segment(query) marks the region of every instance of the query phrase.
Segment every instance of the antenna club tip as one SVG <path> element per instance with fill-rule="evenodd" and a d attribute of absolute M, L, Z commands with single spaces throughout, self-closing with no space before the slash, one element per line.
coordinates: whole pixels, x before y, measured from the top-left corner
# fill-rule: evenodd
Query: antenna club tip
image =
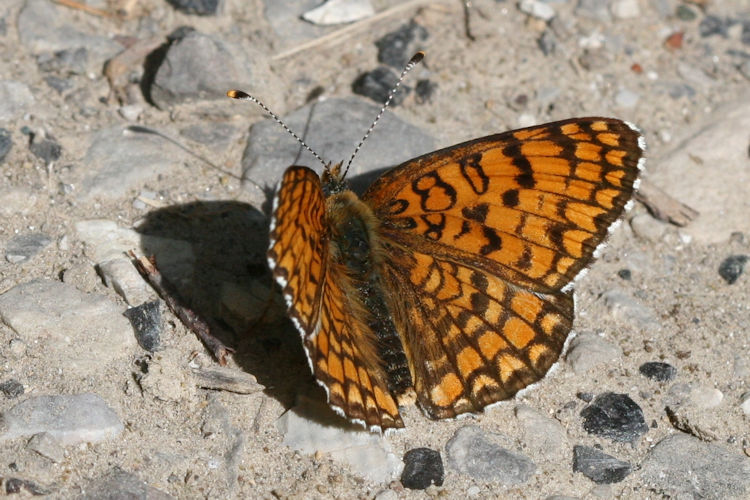
<path fill-rule="evenodd" d="M 231 98 L 236 99 L 241 99 L 249 97 L 249 95 L 239 90 L 232 89 L 232 90 L 227 91 L 226 95 Z"/>
<path fill-rule="evenodd" d="M 414 54 L 411 58 L 409 62 L 411 64 L 416 64 L 420 62 L 424 59 L 425 55 L 425 51 L 418 51 L 418 52 Z"/>

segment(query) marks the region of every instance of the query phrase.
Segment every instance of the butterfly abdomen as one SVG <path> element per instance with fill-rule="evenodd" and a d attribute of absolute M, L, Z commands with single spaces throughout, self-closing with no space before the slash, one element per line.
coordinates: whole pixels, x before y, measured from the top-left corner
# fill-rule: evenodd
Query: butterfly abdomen
<path fill-rule="evenodd" d="M 385 371 L 389 390 L 395 395 L 402 395 L 413 386 L 412 379 L 402 342 L 386 304 L 381 282 L 379 260 L 380 247 L 375 231 L 377 220 L 369 207 L 357 198 L 353 192 L 345 191 L 328 197 L 326 213 L 331 230 L 330 237 L 330 255 L 335 263 L 344 267 L 352 285 L 348 299 L 361 305 L 368 327 L 374 335 L 378 361 L 373 360 L 381 365 Z"/>

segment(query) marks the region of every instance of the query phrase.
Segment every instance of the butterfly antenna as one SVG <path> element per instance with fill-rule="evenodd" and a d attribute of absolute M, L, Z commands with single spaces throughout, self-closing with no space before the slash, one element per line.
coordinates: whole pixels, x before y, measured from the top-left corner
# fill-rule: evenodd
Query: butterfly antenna
<path fill-rule="evenodd" d="M 402 71 L 401 74 L 393 88 L 389 91 L 388 96 L 384 104 L 375 118 L 373 122 L 355 149 L 347 164 L 341 179 L 345 178 L 350 166 L 358 152 L 371 133 L 378 122 L 390 104 L 395 94 L 406 75 L 409 72 L 423 59 L 425 54 L 422 50 L 413 55 Z"/>
<path fill-rule="evenodd" d="M 251 101 L 259 106 L 290 134 L 322 164 L 326 170 L 328 170 L 328 166 L 320 156 L 313 150 L 293 131 L 272 111 L 262 102 L 258 99 L 240 90 L 230 90 L 226 93 L 228 97 L 239 100 Z"/>

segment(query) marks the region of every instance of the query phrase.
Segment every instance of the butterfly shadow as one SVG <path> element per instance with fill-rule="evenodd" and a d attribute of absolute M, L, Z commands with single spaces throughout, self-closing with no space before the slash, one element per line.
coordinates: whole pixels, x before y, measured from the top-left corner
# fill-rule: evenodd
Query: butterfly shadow
<path fill-rule="evenodd" d="M 314 384 L 299 336 L 287 318 L 280 292 L 272 281 L 266 259 L 268 243 L 268 217 L 251 205 L 235 201 L 198 201 L 156 210 L 148 213 L 137 229 L 141 236 L 143 254 L 154 257 L 158 270 L 171 285 L 178 303 L 192 310 L 208 323 L 212 335 L 235 351 L 232 358 L 245 371 L 253 375 L 266 389 L 266 393 L 288 407 L 293 405 L 298 388 Z"/>

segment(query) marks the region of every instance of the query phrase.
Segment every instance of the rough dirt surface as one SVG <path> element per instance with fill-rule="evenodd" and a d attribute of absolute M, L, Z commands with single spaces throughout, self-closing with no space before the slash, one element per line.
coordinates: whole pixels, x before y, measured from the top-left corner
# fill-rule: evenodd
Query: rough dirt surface
<path fill-rule="evenodd" d="M 582 498 L 714 497 L 747 498 L 750 396 L 750 277 L 745 270 L 731 284 L 718 273 L 726 257 L 750 254 L 747 210 L 750 132 L 733 125 L 722 129 L 721 109 L 748 109 L 750 86 L 750 3 L 744 0 L 675 1 L 538 2 L 556 11 L 551 21 L 529 16 L 513 1 L 474 0 L 470 15 L 471 39 L 467 36 L 464 8 L 460 1 L 411 2 L 375 1 L 376 21 L 322 28 L 298 20 L 319 2 L 225 0 L 215 16 L 184 15 L 162 0 L 92 0 L 89 5 L 114 15 L 107 17 L 43 0 L 5 0 L 0 7 L 0 81 L 13 83 L 0 91 L 0 126 L 9 132 L 13 147 L 0 163 L 0 249 L 0 383 L 5 383 L 0 403 L 2 413 L 35 396 L 96 393 L 112 408 L 124 427 L 112 437 L 69 444 L 61 439 L 43 454 L 34 433 L 0 441 L 0 475 L 5 493 L 39 493 L 58 498 L 137 492 L 181 498 L 545 498 L 554 495 Z M 186 102 L 152 104 L 161 94 L 144 94 L 155 57 L 128 62 L 115 89 L 104 75 L 104 62 L 135 43 L 154 38 L 153 53 L 178 27 L 187 26 L 231 45 L 253 70 L 237 69 L 220 76 L 259 96 L 282 117 L 303 106 L 319 86 L 326 98 L 352 96 L 352 81 L 378 66 L 376 41 L 412 19 L 427 30 L 425 61 L 408 77 L 407 86 L 426 79 L 437 86 L 427 100 L 412 94 L 390 112 L 433 138 L 437 147 L 532 124 L 585 115 L 615 116 L 639 125 L 649 146 L 646 178 L 660 173 L 659 186 L 687 205 L 695 201 L 670 190 L 669 178 L 678 179 L 732 228 L 706 237 L 653 218 L 638 202 L 587 275 L 578 281 L 575 331 L 594 339 L 522 397 L 457 421 L 431 421 L 413 406 L 403 411 L 406 428 L 383 439 L 398 461 L 411 449 L 425 447 L 441 452 L 445 473 L 443 484 L 422 491 L 403 488 L 398 471 L 388 480 L 372 481 L 325 453 L 301 453 L 285 445 L 277 421 L 303 395 L 322 398 L 312 379 L 297 334 L 286 316 L 266 266 L 268 179 L 283 172 L 242 169 L 248 127 L 267 118 L 253 105 L 232 101 L 211 87 Z M 248 394 L 204 388 L 194 371 L 216 368 L 215 360 L 175 316 L 162 306 L 162 350 L 150 354 L 138 346 L 119 313 L 155 295 L 144 286 L 128 298 L 107 279 L 106 261 L 96 236 L 136 228 L 136 233 L 119 233 L 118 257 L 132 245 L 142 254 L 156 247 L 157 262 L 187 303 L 217 326 L 218 335 L 236 350 L 228 367 L 254 376 L 265 389 Z M 458 430 L 474 423 L 501 446 L 534 462 L 534 472 L 521 482 L 486 479 L 447 459 L 446 445 Z M 642 408 L 649 431 L 630 444 L 588 434 L 580 414 L 592 397 L 606 392 L 625 393 Z M 672 434 L 698 436 L 689 445 L 675 442 L 693 455 L 710 445 L 740 464 L 720 478 L 706 464 L 692 490 L 681 490 L 679 473 L 658 474 L 671 455 L 665 447 L 650 455 L 653 446 Z M 727 174 L 712 154 L 691 153 L 693 179 L 659 169 L 703 123 L 713 126 L 711 149 L 739 159 Z M 573 446 L 595 447 L 631 465 L 632 471 L 614 484 L 598 484 L 573 469 Z M 146 137 L 122 148 L 115 144 L 127 125 L 147 127 L 182 144 Z M 644 377 L 638 369 L 648 361 L 665 361 L 676 368 L 676 379 L 663 383 Z M 44 65 L 49 53 L 84 46 L 89 54 L 82 64 Z M 540 415 L 556 425 L 554 439 L 540 440 L 531 424 Z M 35 8 L 43 22 L 31 27 L 21 14 Z M 713 33 L 702 31 L 709 15 L 724 23 Z M 16 286 L 43 278 L 25 290 L 44 290 L 25 297 Z M 79 225 L 93 219 L 111 221 L 108 227 Z M 727 196 L 713 189 L 718 178 L 730 190 Z M 52 145 L 39 145 L 45 137 L 62 148 L 58 158 Z M 541 49 L 540 40 L 553 40 L 554 49 Z M 364 134 L 370 118 L 355 126 Z M 330 150 L 330 144 L 310 144 L 315 149 Z M 212 69 L 198 76 L 211 82 Z"/>

